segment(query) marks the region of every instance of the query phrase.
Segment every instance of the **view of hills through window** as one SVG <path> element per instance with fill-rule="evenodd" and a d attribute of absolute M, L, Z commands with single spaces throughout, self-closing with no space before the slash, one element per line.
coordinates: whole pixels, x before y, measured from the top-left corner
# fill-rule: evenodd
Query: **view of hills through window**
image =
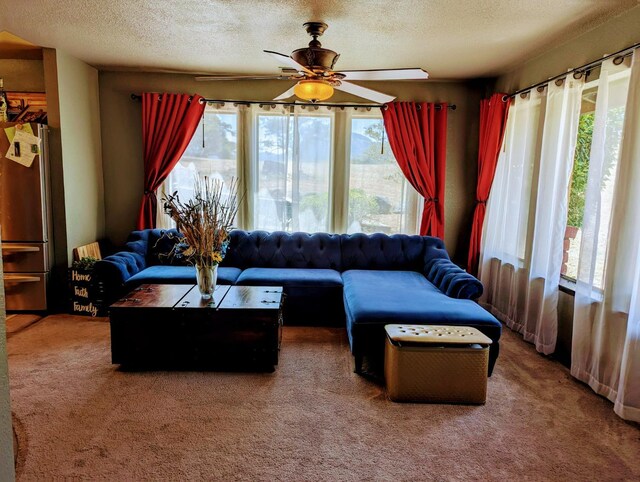
<path fill-rule="evenodd" d="M 353 117 L 351 124 L 351 139 L 348 218 L 348 232 L 373 232 L 396 233 L 412 231 L 408 224 L 408 205 L 414 205 L 417 194 L 405 179 L 399 167 L 384 133 L 383 121 L 380 117 L 366 118 Z"/>
<path fill-rule="evenodd" d="M 255 199 L 255 225 L 256 229 L 312 232 L 327 231 L 329 227 L 329 197 L 333 116 L 314 115 L 260 114 L 257 121 L 257 195 Z"/>

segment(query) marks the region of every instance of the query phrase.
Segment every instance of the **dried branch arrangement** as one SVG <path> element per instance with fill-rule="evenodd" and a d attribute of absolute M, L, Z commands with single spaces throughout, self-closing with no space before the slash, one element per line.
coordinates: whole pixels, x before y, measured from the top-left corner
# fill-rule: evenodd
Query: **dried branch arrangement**
<path fill-rule="evenodd" d="M 229 234 L 233 227 L 233 222 L 238 210 L 238 183 L 237 179 L 232 179 L 225 194 L 224 183 L 218 180 L 213 180 L 206 177 L 195 177 L 194 197 L 186 202 L 180 201 L 177 191 L 163 199 L 165 213 L 175 221 L 177 230 L 185 236 L 175 248 L 180 250 L 179 255 L 185 257 L 187 261 L 197 266 L 215 266 L 223 260 L 229 243 Z"/>

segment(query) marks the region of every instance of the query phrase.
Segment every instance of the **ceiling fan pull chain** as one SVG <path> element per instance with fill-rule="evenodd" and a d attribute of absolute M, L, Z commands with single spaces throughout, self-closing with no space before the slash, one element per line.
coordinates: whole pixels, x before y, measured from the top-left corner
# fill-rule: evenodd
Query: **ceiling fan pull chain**
<path fill-rule="evenodd" d="M 382 129 L 381 146 L 381 155 L 384 154 L 384 150 L 385 134 L 386 132 L 384 126 L 384 121 L 383 123 Z"/>

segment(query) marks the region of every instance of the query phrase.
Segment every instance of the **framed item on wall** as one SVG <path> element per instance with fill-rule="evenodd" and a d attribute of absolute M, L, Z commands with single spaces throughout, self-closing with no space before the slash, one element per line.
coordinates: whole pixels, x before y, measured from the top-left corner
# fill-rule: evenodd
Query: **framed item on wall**
<path fill-rule="evenodd" d="M 47 110 L 46 93 L 14 92 L 6 92 L 7 112 L 8 121 L 13 122 L 34 122 L 42 124 L 47 124 Z"/>

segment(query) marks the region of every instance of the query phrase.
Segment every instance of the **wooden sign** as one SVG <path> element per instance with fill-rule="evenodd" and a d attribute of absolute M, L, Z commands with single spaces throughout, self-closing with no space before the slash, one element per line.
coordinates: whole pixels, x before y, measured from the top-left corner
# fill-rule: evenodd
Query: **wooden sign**
<path fill-rule="evenodd" d="M 99 314 L 99 310 L 91 296 L 92 270 L 88 270 L 75 268 L 69 268 L 69 275 L 70 299 L 70 309 L 72 314 L 95 317 Z"/>

